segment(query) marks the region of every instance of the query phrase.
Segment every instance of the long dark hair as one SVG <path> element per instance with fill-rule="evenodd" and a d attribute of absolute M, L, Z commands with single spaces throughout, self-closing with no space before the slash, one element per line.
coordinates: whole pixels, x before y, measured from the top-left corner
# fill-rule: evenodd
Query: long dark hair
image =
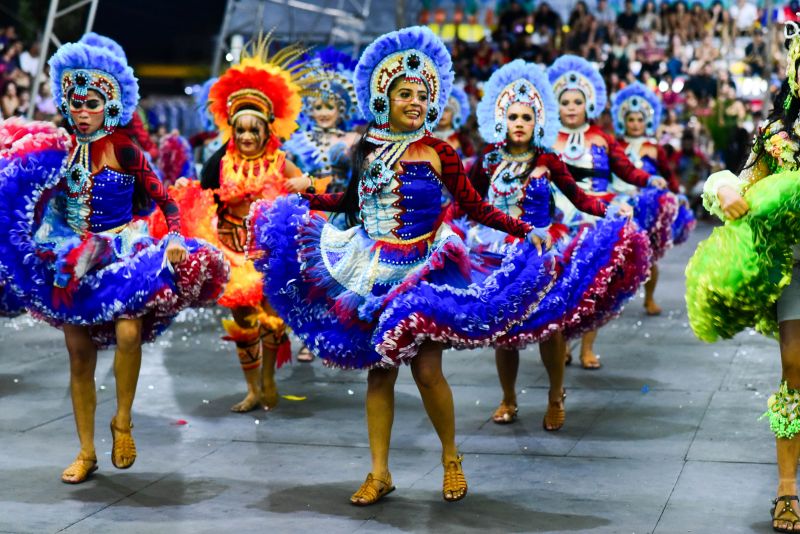
<path fill-rule="evenodd" d="M 374 122 L 370 122 L 359 140 L 354 147 L 351 158 L 351 177 L 339 206 L 340 211 L 346 215 L 346 221 L 348 226 L 355 226 L 361 223 L 358 217 L 359 211 L 359 186 L 361 174 L 365 167 L 366 160 L 370 153 L 376 149 L 376 145 L 367 140 L 367 136 L 370 128 L 374 126 Z"/>
<path fill-rule="evenodd" d="M 780 90 L 774 98 L 772 104 L 772 110 L 768 116 L 763 132 L 769 131 L 770 127 L 777 122 L 780 121 L 782 125 L 782 130 L 787 133 L 791 141 L 800 145 L 800 137 L 794 131 L 793 125 L 797 119 L 800 112 L 800 99 L 792 93 L 788 80 L 784 80 Z M 756 166 L 759 162 L 766 152 L 764 134 L 757 134 L 753 141 L 752 150 L 756 155 L 750 164 L 746 163 L 747 159 L 745 158 L 743 166 L 739 171 Z M 800 151 L 793 153 L 795 164 L 800 168 Z"/>

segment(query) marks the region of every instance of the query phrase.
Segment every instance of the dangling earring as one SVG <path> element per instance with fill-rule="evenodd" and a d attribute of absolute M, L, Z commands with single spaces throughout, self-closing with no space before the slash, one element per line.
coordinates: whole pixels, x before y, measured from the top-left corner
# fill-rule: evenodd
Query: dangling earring
<path fill-rule="evenodd" d="M 783 106 L 785 111 L 788 111 L 792 103 L 792 95 L 788 94 L 785 99 Z"/>

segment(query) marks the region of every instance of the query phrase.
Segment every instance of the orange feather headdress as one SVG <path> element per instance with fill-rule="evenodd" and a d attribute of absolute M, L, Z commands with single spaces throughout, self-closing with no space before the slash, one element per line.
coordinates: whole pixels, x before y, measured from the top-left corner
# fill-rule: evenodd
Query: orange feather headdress
<path fill-rule="evenodd" d="M 233 122 L 241 115 L 253 115 L 266 121 L 272 134 L 282 139 L 288 139 L 297 127 L 297 119 L 302 107 L 302 97 L 310 95 L 309 85 L 315 81 L 314 76 L 309 76 L 311 70 L 301 58 L 307 50 L 296 44 L 289 45 L 270 56 L 271 33 L 261 37 L 245 46 L 240 63 L 228 69 L 209 90 L 209 109 L 218 128 L 225 138 L 230 138 Z"/>

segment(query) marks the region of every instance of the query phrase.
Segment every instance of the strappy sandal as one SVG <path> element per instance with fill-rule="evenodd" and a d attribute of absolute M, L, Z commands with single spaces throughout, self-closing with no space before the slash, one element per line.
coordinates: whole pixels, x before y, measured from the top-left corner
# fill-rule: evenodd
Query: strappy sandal
<path fill-rule="evenodd" d="M 131 432 L 133 425 L 132 423 L 128 429 L 122 429 L 115 426 L 115 421 L 113 418 L 110 425 L 113 441 L 112 445 L 111 458 L 112 464 L 119 469 L 126 469 L 131 467 L 135 461 L 137 453 L 135 444 Z"/>
<path fill-rule="evenodd" d="M 396 489 L 392 482 L 391 474 L 388 475 L 386 480 L 382 480 L 375 477 L 369 472 L 365 481 L 355 493 L 350 497 L 350 503 L 356 506 L 367 506 L 375 503 Z"/>
<path fill-rule="evenodd" d="M 492 417 L 493 422 L 497 424 L 511 424 L 516 420 L 518 413 L 518 408 L 516 404 L 510 405 L 502 402 L 494 413 Z"/>
<path fill-rule="evenodd" d="M 459 455 L 455 460 L 451 460 L 447 462 L 442 462 L 444 470 L 442 495 L 445 501 L 454 502 L 463 499 L 467 494 L 468 487 L 462 467 L 463 455 Z"/>
<path fill-rule="evenodd" d="M 543 419 L 543 429 L 546 431 L 557 431 L 563 427 L 565 420 L 565 411 L 564 402 L 566 398 L 566 391 L 563 387 L 560 398 L 555 401 L 551 401 L 548 397 L 548 406 Z"/>
<path fill-rule="evenodd" d="M 91 474 L 98 469 L 96 456 L 95 458 L 82 458 L 79 456 L 76 460 L 69 465 L 62 473 L 61 478 L 61 482 L 68 484 L 78 484 L 86 481 Z M 72 477 L 67 474 L 72 472 Z"/>
<path fill-rule="evenodd" d="M 792 506 L 792 501 L 796 501 L 800 502 L 797 495 L 783 495 L 772 501 L 773 505 L 771 510 L 772 522 L 772 529 L 777 532 L 788 533 L 799 532 L 795 528 L 800 522 L 800 518 Z M 791 524 L 790 528 L 783 528 L 775 526 L 777 522 L 782 522 Z M 780 512 L 776 515 L 776 510 L 779 504 L 782 506 Z"/>

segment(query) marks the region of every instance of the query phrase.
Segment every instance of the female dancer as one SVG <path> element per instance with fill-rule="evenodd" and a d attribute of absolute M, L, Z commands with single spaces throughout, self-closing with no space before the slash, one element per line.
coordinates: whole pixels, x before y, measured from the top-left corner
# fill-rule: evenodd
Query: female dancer
<path fill-rule="evenodd" d="M 394 387 L 400 363 L 409 363 L 425 407 L 443 446 L 443 498 L 450 502 L 465 497 L 467 487 L 456 446 L 452 395 L 441 368 L 443 346 L 464 347 L 483 346 L 531 313 L 554 280 L 553 262 L 549 256 L 539 256 L 530 244 L 501 258 L 500 265 L 481 274 L 470 267 L 469 253 L 461 239 L 442 220 L 441 190 L 446 187 L 467 214 L 487 225 L 501 229 L 541 247 L 542 242 L 529 224 L 509 217 L 481 201 L 464 174 L 459 159 L 450 145 L 429 135 L 446 103 L 453 77 L 450 57 L 444 44 L 427 28 L 413 27 L 386 34 L 366 48 L 356 68 L 355 83 L 360 109 L 372 122 L 353 153 L 357 175 L 344 194 L 302 196 L 256 203 L 250 215 L 258 268 L 265 274 L 265 292 L 273 305 L 312 350 L 332 366 L 369 370 L 366 403 L 367 420 L 373 469 L 350 501 L 356 505 L 371 505 L 394 489 L 387 461 L 394 408 Z M 353 226 L 343 231 L 310 213 L 309 209 L 344 212 Z"/>
<path fill-rule="evenodd" d="M 538 312 L 495 341 L 495 359 L 504 398 L 492 418 L 495 423 L 506 424 L 515 421 L 518 412 L 515 385 L 519 362 L 519 350 L 529 343 L 539 342 L 541 358 L 550 379 L 549 403 L 542 425 L 547 431 L 558 430 L 565 421 L 563 377 L 566 349 L 562 328 L 577 314 L 588 314 L 587 303 L 603 300 L 601 294 L 608 285 L 610 274 L 628 259 L 624 251 L 632 238 L 642 240 L 644 236 L 637 236 L 627 219 L 599 220 L 596 227 L 585 227 L 572 239 L 564 225 L 553 224 L 554 202 L 551 188 L 556 187 L 579 209 L 597 217 L 618 213 L 629 217 L 633 211 L 626 205 L 610 209 L 606 201 L 589 195 L 579 188 L 561 160 L 550 149 L 559 129 L 557 106 L 546 74 L 541 67 L 518 59 L 495 71 L 484 87 L 484 95 L 478 106 L 478 120 L 481 134 L 488 143 L 471 174 L 473 185 L 496 208 L 547 233 L 547 238 L 555 242 L 560 269 L 558 282 L 540 305 Z M 516 245 L 515 240 L 504 234 L 482 226 L 476 226 L 469 231 L 469 245 L 478 252 L 499 252 Z M 644 264 L 637 273 L 627 271 L 640 279 L 647 272 Z"/>
<path fill-rule="evenodd" d="M 591 194 L 603 194 L 608 192 L 612 172 L 624 181 L 638 187 L 650 185 L 663 189 L 667 186 L 663 178 L 651 176 L 642 170 L 635 167 L 625 155 L 619 143 L 589 121 L 599 117 L 606 105 L 606 90 L 604 81 L 595 67 L 585 59 L 576 56 L 566 55 L 558 58 L 548 69 L 548 76 L 559 104 L 561 128 L 553 149 L 561 155 L 570 172 L 581 187 Z M 600 362 L 593 350 L 593 345 L 598 331 L 594 329 L 583 334 L 580 361 L 584 369 L 600 369 Z M 562 195 L 557 195 L 556 204 L 564 214 L 563 222 L 569 226 L 579 225 L 586 220 Z M 620 295 L 620 301 L 626 300 L 632 295 Z M 611 308 L 621 307 L 621 301 Z"/>
<path fill-rule="evenodd" d="M 685 241 L 695 222 L 685 196 L 680 195 L 680 185 L 666 160 L 666 154 L 653 137 L 661 119 L 662 106 L 658 97 L 643 84 L 636 82 L 626 87 L 617 93 L 612 104 L 612 119 L 620 144 L 631 161 L 637 167 L 652 175 L 659 175 L 666 179 L 671 192 L 679 196 L 679 206 L 674 221 L 670 225 L 671 209 L 661 209 L 662 218 L 653 222 L 652 240 L 653 260 L 650 279 L 644 284 L 645 292 L 644 307 L 648 316 L 660 315 L 661 309 L 654 300 L 654 294 L 658 278 L 658 270 L 656 262 L 677 237 L 680 242 Z M 614 177 L 613 190 L 636 197 L 638 189 Z M 661 198 L 666 204 L 668 197 L 665 191 Z"/>
<path fill-rule="evenodd" d="M 274 370 L 292 357 L 283 319 L 278 317 L 264 298 L 261 276 L 245 256 L 247 233 L 244 223 L 252 202 L 258 199 L 273 199 L 284 194 L 313 188 L 314 180 L 302 174 L 280 148 L 280 140 L 288 138 L 295 129 L 308 72 L 303 63 L 297 62 L 304 50 L 294 44 L 269 56 L 270 36 L 255 41 L 244 51 L 240 64 L 232 67 L 217 80 L 209 90 L 209 109 L 226 143 L 204 164 L 200 182 L 184 181 L 170 190 L 185 214 L 182 220 L 184 235 L 202 237 L 221 249 L 231 265 L 231 280 L 218 303 L 232 310 L 233 320 L 222 320 L 227 339 L 235 342 L 238 357 L 247 385 L 247 395 L 230 409 L 235 412 L 248 412 L 260 406 L 267 410 L 274 408 L 279 400 Z"/>
<path fill-rule="evenodd" d="M 777 392 L 769 397 L 767 415 L 776 439 L 778 474 L 777 496 L 772 511 L 772 528 L 779 532 L 797 532 L 800 528 L 800 511 L 797 494 L 797 467 L 800 456 L 800 290 L 800 232 L 796 221 L 800 211 L 798 180 L 800 168 L 800 133 L 797 126 L 800 113 L 800 26 L 789 21 L 784 29 L 788 46 L 787 79 L 775 99 L 765 126 L 758 131 L 750 157 L 738 177 L 727 170 L 711 176 L 704 186 L 704 204 L 709 211 L 727 222 L 725 226 L 714 230 L 710 237 L 699 245 L 687 268 L 687 301 L 690 323 L 696 335 L 705 342 L 730 337 L 746 327 L 755 327 L 765 334 L 779 337 L 782 368 L 782 379 Z"/>
<path fill-rule="evenodd" d="M 70 387 L 80 447 L 76 460 L 62 472 L 63 482 L 81 483 L 98 467 L 93 438 L 96 401 L 94 376 L 98 348 L 116 344 L 114 367 L 118 406 L 110 425 L 113 439 L 111 463 L 119 469 L 130 468 L 136 457 L 131 411 L 140 367 L 142 341 L 151 341 L 168 326 L 178 311 L 188 306 L 214 304 L 227 280 L 227 267 L 219 251 L 199 242 L 179 237 L 179 210 L 128 135 L 116 131 L 116 125 L 129 123 L 138 101 L 138 85 L 130 67 L 110 50 L 81 43 L 67 43 L 50 60 L 54 96 L 75 134 L 71 140 L 48 124 L 33 123 L 17 134 L 17 139 L 0 162 L 4 179 L 0 183 L 0 221 L 9 231 L 0 236 L 0 257 L 13 289 L 33 315 L 63 329 L 70 360 Z M 148 234 L 147 225 L 135 217 L 150 210 L 154 201 L 165 214 L 170 232 L 158 242 Z"/>
<path fill-rule="evenodd" d="M 462 130 L 465 126 L 471 114 L 471 107 L 469 97 L 461 86 L 453 85 L 450 95 L 434 134 L 438 138 L 448 142 L 456 151 L 463 163 L 466 158 L 475 158 L 475 149 L 468 137 Z"/>

